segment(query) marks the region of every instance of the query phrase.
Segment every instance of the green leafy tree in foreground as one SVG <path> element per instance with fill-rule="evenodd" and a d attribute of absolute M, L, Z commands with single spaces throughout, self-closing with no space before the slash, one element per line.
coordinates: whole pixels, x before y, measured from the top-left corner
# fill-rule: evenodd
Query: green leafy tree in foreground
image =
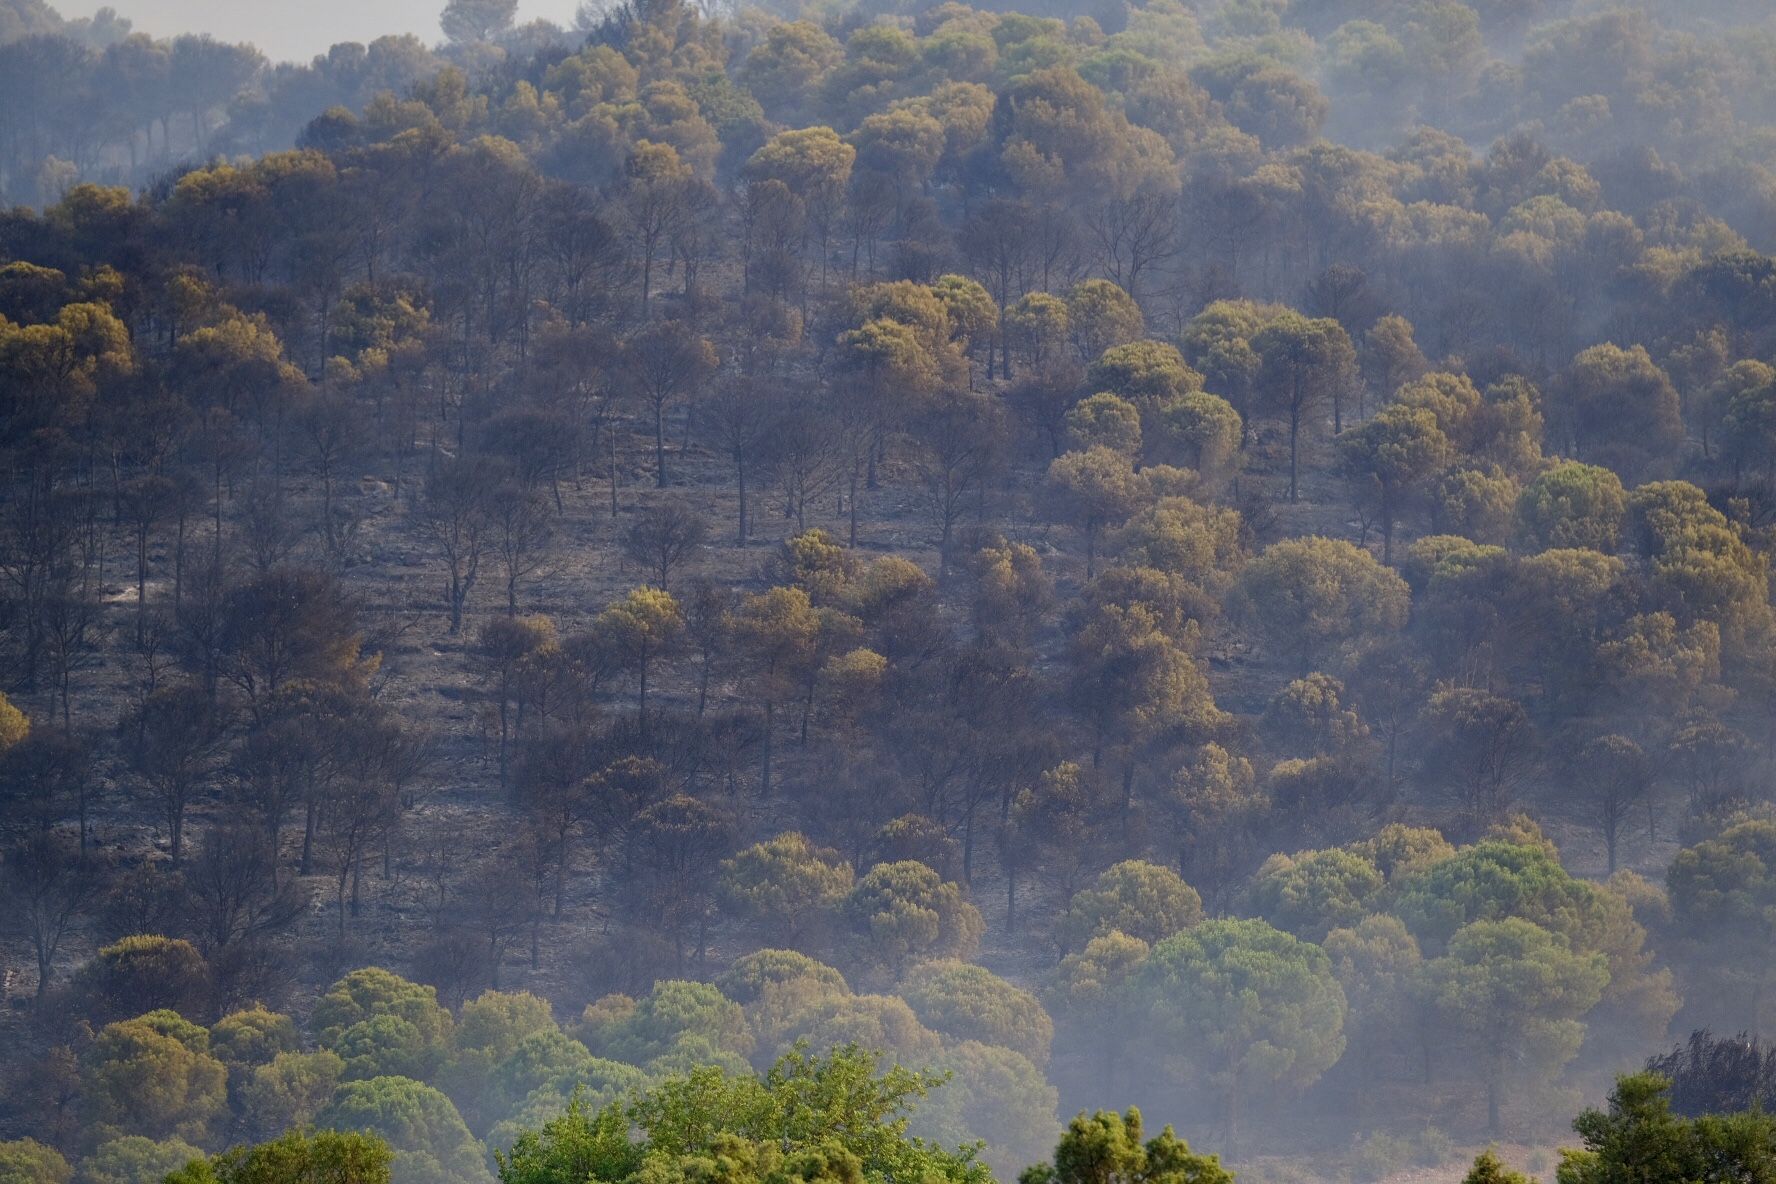
<path fill-rule="evenodd" d="M 1222 1166 L 1217 1156 L 1196 1153 L 1167 1126 L 1156 1136 L 1142 1143 L 1142 1118 L 1138 1109 L 1131 1108 L 1123 1115 L 1100 1110 L 1089 1117 L 1083 1113 L 1071 1120 L 1057 1147 L 1052 1163 L 1035 1164 L 1019 1175 L 1019 1184 L 1232 1184 L 1233 1174 Z"/>
<path fill-rule="evenodd" d="M 975 1146 L 952 1149 L 908 1132 L 916 1110 L 923 1126 L 932 1089 L 944 1085 L 945 1077 L 880 1066 L 877 1057 L 849 1045 L 820 1057 L 796 1048 L 761 1077 L 703 1067 L 591 1109 L 577 1096 L 560 1115 L 520 1134 L 509 1153 L 495 1153 L 502 1184 L 717 1184 L 863 1184 L 867 1181 L 918 1181 L 922 1184 L 992 1184 Z M 1196 1153 L 1169 1128 L 1144 1140 L 1141 1114 L 1132 1108 L 1126 1113 L 1081 1114 L 1068 1125 L 1050 1159 L 1023 1171 L 1018 1184 L 1232 1184 L 1233 1176 L 1214 1155 Z M 255 1146 L 240 1146 L 208 1157 L 194 1151 L 165 1177 L 167 1184 L 389 1184 L 402 1178 L 401 1158 L 376 1133 L 301 1129 Z M 950 1056 L 956 1080 L 976 1079 L 976 1096 L 957 1095 L 963 1109 L 986 1107 L 1024 1148 L 1023 1163 L 1040 1154 L 1055 1130 L 1052 1090 L 1018 1054 L 965 1041 Z M 27 1141 L 0 1145 L 0 1163 L 21 1179 L 67 1184 L 68 1165 L 45 1147 Z M 955 1113 L 936 1114 L 938 1129 L 953 1129 Z"/>
<path fill-rule="evenodd" d="M 785 1055 L 763 1078 L 729 1074 L 718 1068 L 702 1068 L 666 1081 L 646 1093 L 593 1110 L 575 1102 L 562 1116 L 520 1137 L 509 1153 L 497 1156 L 502 1184 L 591 1184 L 598 1181 L 711 1179 L 779 1184 L 791 1181 L 919 1180 L 931 1184 L 989 1184 L 989 1174 L 970 1149 L 947 1150 L 906 1134 L 911 1109 L 940 1081 L 899 1067 L 880 1072 L 875 1057 L 848 1046 L 822 1058 L 798 1050 Z"/>
<path fill-rule="evenodd" d="M 1490 1148 L 1478 1156 L 1470 1170 L 1463 1180 L 1463 1184 L 1532 1184 L 1529 1177 L 1506 1166 Z"/>
<path fill-rule="evenodd" d="M 1619 1077 L 1606 1111 L 1587 1110 L 1573 1123 L 1584 1144 L 1583 1149 L 1565 1150 L 1555 1176 L 1559 1184 L 1615 1184 L 1627 1181 L 1699 1181 L 1745 1184 L 1769 1184 L 1776 1179 L 1776 1117 L 1753 1111 L 1688 1119 L 1671 1114 L 1668 1095 L 1669 1081 L 1651 1072 Z"/>

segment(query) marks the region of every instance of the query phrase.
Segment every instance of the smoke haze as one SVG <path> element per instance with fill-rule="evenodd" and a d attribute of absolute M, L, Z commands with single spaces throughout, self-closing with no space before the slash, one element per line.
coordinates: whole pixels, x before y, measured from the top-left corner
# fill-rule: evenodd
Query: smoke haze
<path fill-rule="evenodd" d="M 320 0 L 295 5 L 264 0 L 129 0 L 109 5 L 93 0 L 70 0 L 55 7 L 68 18 L 88 17 L 106 5 L 133 22 L 135 28 L 161 38 L 188 32 L 205 32 L 225 41 L 250 41 L 275 60 L 305 61 L 341 41 L 369 42 L 381 36 L 411 33 L 429 44 L 439 41 L 438 6 L 433 0 Z M 571 0 L 524 0 L 519 9 L 519 22 L 543 18 L 570 25 L 577 5 Z"/>

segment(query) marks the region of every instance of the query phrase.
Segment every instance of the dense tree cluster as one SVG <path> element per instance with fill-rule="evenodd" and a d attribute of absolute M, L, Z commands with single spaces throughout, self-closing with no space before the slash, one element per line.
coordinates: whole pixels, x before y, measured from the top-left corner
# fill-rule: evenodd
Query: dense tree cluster
<path fill-rule="evenodd" d="M 909 1134 L 909 1118 L 944 1080 L 894 1067 L 880 1068 L 874 1056 L 844 1047 L 823 1058 L 796 1052 L 779 1059 L 764 1076 L 730 1075 L 708 1065 L 600 1104 L 578 1097 L 560 1115 L 520 1132 L 511 1151 L 495 1158 L 501 1184 L 581 1184 L 585 1181 L 732 1179 L 740 1182 L 916 1179 L 981 1184 L 991 1180 L 972 1147 L 951 1147 Z M 223 1153 L 190 1158 L 165 1175 L 174 1184 L 304 1180 L 343 1184 L 385 1184 L 413 1176 L 413 1165 L 385 1134 L 323 1130 L 293 1131 L 255 1145 L 238 1145 Z M 1233 1178 L 1215 1156 L 1196 1153 L 1168 1127 L 1144 1142 L 1141 1113 L 1134 1110 L 1080 1114 L 1058 1139 L 1052 1158 L 1027 1169 L 1021 1178 L 1033 1184 L 1081 1184 L 1094 1179 L 1135 1179 L 1160 1184 L 1228 1184 Z M 67 1170 L 48 1149 L 28 1140 L 4 1146 L 4 1166 L 22 1180 L 67 1179 Z"/>
<path fill-rule="evenodd" d="M 15 0 L 1 6 L 0 284 L 0 953 L 4 1162 L 35 1179 L 139 1180 L 296 1126 L 378 1133 L 397 1179 L 478 1181 L 528 1127 L 538 1156 L 613 1138 L 634 1089 L 684 1080 L 756 1107 L 834 1044 L 882 1051 L 915 1076 L 951 1075 L 907 1120 L 933 1146 L 985 1145 L 933 1174 L 1013 1173 L 1053 1145 L 1060 1109 L 1157 1100 L 1238 1154 L 1262 1128 L 1285 1150 L 1354 1146 L 1374 1166 L 1405 1133 L 1536 1130 L 1683 1030 L 1769 1032 L 1776 953 L 1776 819 L 1769 793 L 1776 659 L 1769 565 L 1776 541 L 1776 181 L 1756 160 L 1776 107 L 1754 21 L 1710 5 L 1148 3 L 1059 16 L 966 7 L 732 10 L 657 0 L 586 12 L 577 32 L 513 24 L 509 2 L 452 0 L 439 49 L 392 38 L 292 67 L 194 36 L 158 41 Z M 766 1177 L 798 1172 L 762 1126 L 748 1147 L 698 1148 Z M 649 1168 L 624 1125 L 611 1179 Z"/>

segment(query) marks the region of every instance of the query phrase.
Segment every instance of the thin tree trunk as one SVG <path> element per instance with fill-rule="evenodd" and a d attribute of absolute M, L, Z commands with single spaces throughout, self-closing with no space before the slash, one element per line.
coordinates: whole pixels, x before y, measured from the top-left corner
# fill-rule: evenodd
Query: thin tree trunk
<path fill-rule="evenodd" d="M 748 509 L 746 471 L 743 459 L 736 455 L 738 503 L 738 545 L 745 546 L 748 536 Z"/>
<path fill-rule="evenodd" d="M 641 737 L 645 741 L 648 735 L 647 714 L 646 704 L 648 684 L 648 658 L 644 648 L 640 659 L 638 677 L 638 725 Z"/>
<path fill-rule="evenodd" d="M 1240 1082 L 1238 1070 L 1231 1071 L 1225 1102 L 1224 1145 L 1221 1153 L 1231 1158 L 1236 1152 L 1238 1131 Z"/>
<path fill-rule="evenodd" d="M 762 744 L 761 796 L 768 795 L 771 787 L 774 710 L 774 704 L 768 700 L 765 704 L 765 720 Z"/>
<path fill-rule="evenodd" d="M 312 857 L 316 826 L 316 808 L 312 798 L 306 805 L 304 835 L 299 867 L 300 874 L 305 876 L 312 873 Z"/>
<path fill-rule="evenodd" d="M 1298 449 L 1299 411 L 1292 409 L 1290 417 L 1290 475 L 1289 499 L 1292 505 L 1298 501 Z"/>
<path fill-rule="evenodd" d="M 146 551 L 147 531 L 145 527 L 138 531 L 138 591 L 136 631 L 136 645 L 143 645 L 145 634 L 145 581 L 147 560 Z"/>

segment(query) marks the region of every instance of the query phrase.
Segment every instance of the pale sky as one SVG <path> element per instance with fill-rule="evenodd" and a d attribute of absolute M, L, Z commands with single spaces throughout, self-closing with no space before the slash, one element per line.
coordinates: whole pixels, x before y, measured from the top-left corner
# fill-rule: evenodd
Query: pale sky
<path fill-rule="evenodd" d="M 442 40 L 437 18 L 445 0 L 164 0 L 49 0 L 56 9 L 69 18 L 87 16 L 108 4 L 133 22 L 135 28 L 161 38 L 185 32 L 206 32 L 228 41 L 251 41 L 275 60 L 306 61 L 340 40 L 366 42 L 387 33 L 413 33 L 429 44 Z M 542 17 L 570 27 L 578 0 L 519 0 L 519 23 Z"/>

